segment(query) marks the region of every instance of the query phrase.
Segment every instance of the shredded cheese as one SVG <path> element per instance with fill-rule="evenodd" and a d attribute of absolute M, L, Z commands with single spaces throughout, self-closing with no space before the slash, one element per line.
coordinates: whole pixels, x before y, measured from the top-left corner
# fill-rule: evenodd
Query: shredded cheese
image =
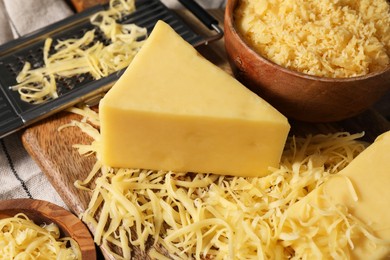
<path fill-rule="evenodd" d="M 135 10 L 134 0 L 111 0 L 109 10 L 99 12 L 90 18 L 92 24 L 99 28 L 88 31 L 79 39 L 58 40 L 57 44 L 52 46 L 53 38 L 46 38 L 44 45 L 43 54 L 44 66 L 40 68 L 33 68 L 29 62 L 26 62 L 16 79 L 18 84 L 10 88 L 20 93 L 21 100 L 34 104 L 39 104 L 58 97 L 56 79 L 63 77 L 70 77 L 82 74 L 88 73 L 92 75 L 94 79 L 99 79 L 107 76 L 128 66 L 142 45 L 147 36 L 146 28 L 139 27 L 134 24 L 120 24 L 115 22 L 124 15 L 129 14 Z M 102 42 L 95 40 L 96 34 L 96 30 L 101 30 L 110 42 L 107 46 Z M 51 54 L 50 51 L 53 47 L 55 52 Z"/>
<path fill-rule="evenodd" d="M 102 165 L 99 159 L 88 177 L 84 181 L 76 180 L 76 186 L 82 189 L 92 191 L 92 198 L 86 211 L 80 216 L 84 222 L 93 227 L 95 241 L 118 259 L 128 259 L 134 252 L 134 247 L 150 253 L 158 259 L 162 255 L 174 259 L 281 259 L 308 256 L 327 255 L 347 257 L 349 250 L 353 250 L 353 239 L 358 235 L 366 235 L 374 243 L 385 243 L 373 236 L 370 230 L 347 212 L 345 207 L 334 205 L 328 209 L 307 209 L 320 211 L 316 219 L 295 223 L 288 219 L 285 212 L 289 207 L 303 198 L 311 191 L 348 165 L 365 147 L 364 142 L 356 141 L 364 134 L 334 133 L 336 134 L 308 136 L 304 138 L 292 137 L 288 140 L 279 168 L 271 169 L 271 174 L 261 178 L 246 178 L 197 173 L 179 173 L 138 169 L 116 169 Z M 81 152 L 95 153 L 98 159 L 100 155 L 99 145 L 76 145 Z M 84 116 L 84 120 L 98 122 L 97 113 L 85 107 L 85 112 L 77 112 Z M 326 240 L 332 247 L 323 244 L 319 246 L 317 242 Z M 86 131 L 85 125 L 79 124 L 78 126 Z M 333 235 L 326 238 L 325 231 Z M 351 183 L 351 192 L 356 196 Z"/>
<path fill-rule="evenodd" d="M 380 245 L 390 245 L 390 241 L 386 241 L 373 236 L 366 225 L 349 213 L 347 208 L 343 205 L 335 205 L 331 203 L 327 194 L 321 193 L 317 199 L 318 205 L 328 205 L 320 208 L 309 203 L 304 207 L 304 212 L 299 220 L 287 218 L 280 225 L 280 231 L 279 236 L 281 243 L 284 247 L 293 249 L 292 253 L 287 256 L 291 259 L 350 259 L 350 249 L 354 249 L 354 239 L 359 239 L 359 237 L 365 236 L 373 243 Z M 354 190 L 350 190 L 352 194 L 356 194 Z M 345 180 L 349 183 L 349 178 Z"/>
<path fill-rule="evenodd" d="M 341 1 L 325 0 L 317 1 L 295 0 L 240 0 L 235 13 L 236 23 L 238 30 L 255 50 L 268 59 L 284 67 L 304 73 L 323 77 L 342 78 L 359 76 L 385 69 L 390 63 L 390 6 L 387 0 L 365 0 L 357 1 L 351 0 Z"/>
<path fill-rule="evenodd" d="M 72 238 L 66 237 L 60 238 L 60 232 L 57 225 L 53 224 L 38 226 L 23 213 L 19 213 L 12 217 L 5 218 L 0 220 L 0 258 L 5 260 L 14 259 L 81 259 L 81 252 L 79 246 Z"/>

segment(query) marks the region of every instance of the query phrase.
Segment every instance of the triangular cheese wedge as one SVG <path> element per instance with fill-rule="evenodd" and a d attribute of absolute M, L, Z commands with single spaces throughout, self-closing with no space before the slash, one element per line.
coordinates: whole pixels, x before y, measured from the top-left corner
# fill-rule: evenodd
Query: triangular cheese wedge
<path fill-rule="evenodd" d="M 270 105 L 245 87 L 232 77 L 200 55 L 192 46 L 185 41 L 166 23 L 159 21 L 150 36 L 123 75 L 100 102 L 100 112 L 102 143 L 102 159 L 105 164 L 115 167 L 129 167 L 186 172 L 199 172 L 246 176 L 261 176 L 267 174 L 269 166 L 277 166 L 279 162 L 290 127 L 286 118 Z"/>
<path fill-rule="evenodd" d="M 332 218 L 325 213 L 330 207 L 341 205 L 347 207 L 349 213 L 366 225 L 376 238 L 382 239 L 380 243 L 375 239 L 360 233 L 358 237 L 354 232 L 350 233 L 350 238 L 354 246 L 347 245 L 351 259 L 371 260 L 378 259 L 389 259 L 390 255 L 390 161 L 389 151 L 390 147 L 390 131 L 378 137 L 375 142 L 359 155 L 344 169 L 299 201 L 291 206 L 287 211 L 287 219 L 296 223 L 315 223 L 312 221 L 318 219 L 317 224 L 303 225 L 301 230 L 297 224 L 292 232 L 300 235 L 299 239 L 291 242 L 291 248 L 297 251 L 307 250 L 309 246 L 305 236 L 313 237 L 313 229 L 330 239 L 327 241 L 320 238 L 314 241 L 318 247 L 327 251 L 328 255 L 324 254 L 323 258 L 335 258 L 330 256 L 332 245 L 331 241 L 336 239 L 343 244 L 342 236 L 334 237 L 341 230 L 335 229 L 337 223 L 332 223 Z M 314 258 L 317 251 L 313 250 L 310 258 Z"/>

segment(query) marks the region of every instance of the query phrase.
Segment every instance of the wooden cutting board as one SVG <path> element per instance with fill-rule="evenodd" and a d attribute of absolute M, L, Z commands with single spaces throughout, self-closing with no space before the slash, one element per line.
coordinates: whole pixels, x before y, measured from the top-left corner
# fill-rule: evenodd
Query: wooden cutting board
<path fill-rule="evenodd" d="M 72 127 L 58 131 L 59 127 L 70 122 L 72 120 L 79 120 L 79 116 L 65 112 L 61 112 L 40 122 L 25 130 L 22 136 L 22 140 L 25 147 L 28 152 L 37 163 L 69 208 L 76 214 L 83 212 L 87 205 L 90 199 L 90 194 L 76 189 L 73 184 L 76 180 L 85 179 L 95 161 L 93 156 L 87 157 L 79 155 L 72 145 L 77 144 L 87 144 L 91 142 L 90 138 L 81 132 L 78 128 Z M 365 131 L 366 135 L 365 137 L 366 141 L 371 142 L 380 134 L 386 131 L 390 130 L 390 123 L 377 111 L 372 108 L 365 112 L 353 118 L 332 124 L 313 124 L 290 121 L 292 127 L 291 134 L 301 135 L 320 133 L 329 133 L 337 131 L 346 131 L 353 133 Z M 198 48 L 199 52 L 211 61 L 229 73 L 231 72 L 225 53 L 223 40 Z M 189 24 L 195 28 L 203 28 L 188 12 L 181 12 L 180 14 Z M 212 13 L 222 24 L 223 16 L 223 10 L 212 11 Z M 106 255 L 107 260 L 110 257 Z"/>

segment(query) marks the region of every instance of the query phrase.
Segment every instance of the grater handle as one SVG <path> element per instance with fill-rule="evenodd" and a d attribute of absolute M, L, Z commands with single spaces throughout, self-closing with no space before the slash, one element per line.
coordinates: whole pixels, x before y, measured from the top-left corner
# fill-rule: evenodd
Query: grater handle
<path fill-rule="evenodd" d="M 215 26 L 218 25 L 218 21 L 201 7 L 198 3 L 193 0 L 179 0 L 179 2 L 195 15 L 202 23 L 210 29 L 215 29 Z"/>

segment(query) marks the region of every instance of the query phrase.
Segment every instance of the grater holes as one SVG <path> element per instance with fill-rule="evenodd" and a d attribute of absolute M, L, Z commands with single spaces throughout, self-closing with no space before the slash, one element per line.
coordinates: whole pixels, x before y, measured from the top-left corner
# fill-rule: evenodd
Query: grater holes
<path fill-rule="evenodd" d="M 71 38 L 67 37 L 68 36 L 62 36 L 64 37 L 60 37 L 54 40 L 52 46 L 53 48 L 55 44 L 56 45 L 58 42 L 62 41 L 65 41 Z"/>
<path fill-rule="evenodd" d="M 22 65 L 26 62 L 24 58 L 25 57 L 21 57 L 19 56 L 15 58 L 17 59 L 16 60 L 18 65 Z"/>
<path fill-rule="evenodd" d="M 78 77 L 76 77 L 76 81 L 79 85 L 81 83 L 93 81 L 94 79 L 92 75 L 88 73 L 84 73 L 86 74 L 83 74 Z"/>
<path fill-rule="evenodd" d="M 16 58 L 12 60 L 7 62 L 5 66 L 5 67 L 10 74 L 15 78 L 16 78 L 19 72 L 23 68 L 24 64 L 24 62 L 21 58 L 17 57 Z"/>
<path fill-rule="evenodd" d="M 104 31 L 101 31 L 98 27 L 95 31 L 95 37 L 94 41 L 96 42 L 97 41 L 101 42 L 106 46 L 110 44 L 111 42 L 111 40 L 107 38 L 106 37 L 103 32 Z"/>
<path fill-rule="evenodd" d="M 56 79 L 57 89 L 58 95 L 62 95 L 78 87 L 88 83 L 94 81 L 94 79 L 91 74 L 87 73 L 85 73 L 77 76 L 69 77 L 60 77 Z"/>
<path fill-rule="evenodd" d="M 75 83 L 73 79 L 71 79 L 75 77 L 66 78 L 68 77 L 58 77 L 60 78 L 56 78 L 57 89 L 58 93 L 65 93 L 69 90 L 73 89 L 75 87 Z"/>
<path fill-rule="evenodd" d="M 82 36 L 88 31 L 90 30 L 86 28 L 82 28 L 79 32 L 78 35 L 82 35 Z"/>
<path fill-rule="evenodd" d="M 38 47 L 35 49 L 29 50 L 28 55 L 27 53 L 26 59 L 24 59 L 19 61 L 23 63 L 22 67 L 27 60 L 31 65 L 33 69 L 35 69 L 43 66 L 43 60 L 42 58 L 43 48 L 41 54 Z"/>
<path fill-rule="evenodd" d="M 36 60 L 39 56 L 39 60 L 41 60 L 43 56 L 43 50 L 44 50 L 43 46 L 41 46 L 37 49 L 36 50 L 36 56 L 35 54 L 36 58 L 35 56 Z"/>
<path fill-rule="evenodd" d="M 44 66 L 44 65 L 43 61 L 39 60 L 41 61 L 36 61 L 36 60 L 32 63 L 32 67 L 35 68 L 40 68 Z"/>
<path fill-rule="evenodd" d="M 12 65 L 11 64 L 7 64 L 6 66 L 7 70 L 11 73 L 14 73 L 14 69 Z"/>

